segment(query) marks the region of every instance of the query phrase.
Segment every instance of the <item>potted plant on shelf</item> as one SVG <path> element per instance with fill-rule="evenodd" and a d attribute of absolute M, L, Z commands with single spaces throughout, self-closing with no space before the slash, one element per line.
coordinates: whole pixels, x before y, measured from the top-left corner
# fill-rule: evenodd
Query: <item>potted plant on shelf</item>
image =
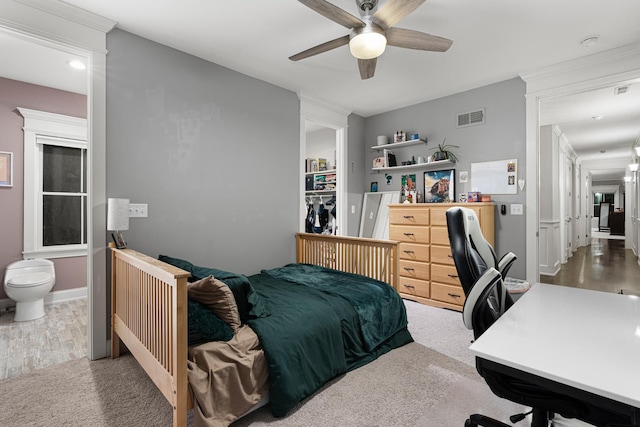
<path fill-rule="evenodd" d="M 459 148 L 459 146 L 454 145 L 446 143 L 446 138 L 445 137 L 442 142 L 438 146 L 431 149 L 432 153 L 432 161 L 450 160 L 454 162 L 458 161 L 457 155 L 450 148 Z"/>

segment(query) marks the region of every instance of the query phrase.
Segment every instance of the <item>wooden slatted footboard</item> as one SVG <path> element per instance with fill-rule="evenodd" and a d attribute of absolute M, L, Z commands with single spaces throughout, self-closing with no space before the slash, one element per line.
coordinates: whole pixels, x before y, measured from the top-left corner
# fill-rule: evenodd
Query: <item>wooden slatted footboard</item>
<path fill-rule="evenodd" d="M 394 241 L 317 234 L 300 233 L 296 234 L 297 249 L 296 262 L 313 264 L 346 272 L 358 274 L 388 283 L 397 290 L 399 276 L 398 242 Z"/>
<path fill-rule="evenodd" d="M 111 288 L 112 296 L 111 358 L 119 357 L 121 340 L 153 381 L 172 406 L 174 427 L 187 427 L 187 411 L 191 405 L 187 381 L 187 279 L 190 273 L 130 249 L 112 249 Z"/>

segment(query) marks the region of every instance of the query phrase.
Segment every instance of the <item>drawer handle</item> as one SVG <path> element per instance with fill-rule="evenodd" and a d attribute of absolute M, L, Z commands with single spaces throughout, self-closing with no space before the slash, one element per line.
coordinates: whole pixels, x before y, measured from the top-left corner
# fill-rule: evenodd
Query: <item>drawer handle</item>
<path fill-rule="evenodd" d="M 404 267 L 405 270 L 408 271 L 415 271 L 415 269 L 413 268 L 408 267 Z"/>
<path fill-rule="evenodd" d="M 449 296 L 453 298 L 460 298 L 461 296 L 457 294 L 448 293 Z"/>
<path fill-rule="evenodd" d="M 450 254 L 446 256 L 448 256 L 448 258 L 452 258 L 454 257 Z"/>
<path fill-rule="evenodd" d="M 415 233 L 411 233 L 405 232 L 406 233 L 402 233 L 406 236 L 413 236 L 414 234 Z"/>
<path fill-rule="evenodd" d="M 406 219 L 411 219 L 415 217 L 412 215 L 404 215 L 403 217 Z"/>
<path fill-rule="evenodd" d="M 458 275 L 448 274 L 449 277 L 453 278 L 457 278 L 459 277 Z"/>
<path fill-rule="evenodd" d="M 404 252 L 408 254 L 413 253 L 415 252 L 412 250 L 404 250 Z"/>
<path fill-rule="evenodd" d="M 412 285 L 403 284 L 404 287 L 413 289 L 416 287 Z"/>

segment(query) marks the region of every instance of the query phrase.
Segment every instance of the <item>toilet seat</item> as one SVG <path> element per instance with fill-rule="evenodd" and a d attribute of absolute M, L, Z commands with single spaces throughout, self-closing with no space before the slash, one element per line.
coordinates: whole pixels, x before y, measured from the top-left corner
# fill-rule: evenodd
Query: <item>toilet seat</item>
<path fill-rule="evenodd" d="M 38 272 L 16 276 L 10 279 L 6 285 L 7 286 L 18 288 L 26 288 L 30 287 L 39 286 L 46 283 L 52 279 L 51 275 L 47 273 L 43 272 Z"/>

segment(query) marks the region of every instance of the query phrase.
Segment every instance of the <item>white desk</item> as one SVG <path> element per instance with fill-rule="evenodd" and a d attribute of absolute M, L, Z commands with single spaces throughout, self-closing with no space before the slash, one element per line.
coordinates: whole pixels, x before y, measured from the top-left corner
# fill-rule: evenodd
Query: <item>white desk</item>
<path fill-rule="evenodd" d="M 636 296 L 599 292 L 554 285 L 536 284 L 480 337 L 470 346 L 470 350 L 478 357 L 623 403 L 640 409 L 640 298 Z"/>

